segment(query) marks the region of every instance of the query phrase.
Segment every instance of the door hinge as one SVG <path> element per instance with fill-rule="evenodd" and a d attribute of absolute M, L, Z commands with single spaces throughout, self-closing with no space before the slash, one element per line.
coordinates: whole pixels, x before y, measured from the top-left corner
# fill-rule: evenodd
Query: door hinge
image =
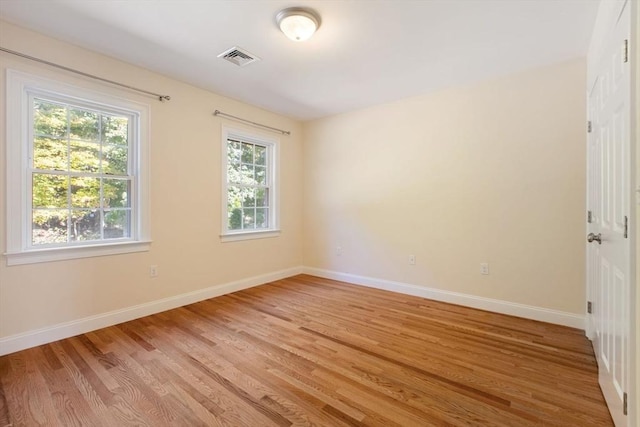
<path fill-rule="evenodd" d="M 629 59 L 629 43 L 627 39 L 624 40 L 623 51 L 623 63 L 627 63 Z"/>
<path fill-rule="evenodd" d="M 628 415 L 628 396 L 626 392 L 624 392 L 623 395 L 623 413 L 624 415 Z"/>
<path fill-rule="evenodd" d="M 587 123 L 587 132 L 590 133 L 592 132 L 592 123 L 593 122 L 589 121 Z"/>
<path fill-rule="evenodd" d="M 624 218 L 624 233 L 623 237 L 626 238 L 628 238 L 628 218 L 626 215 Z"/>
<path fill-rule="evenodd" d="M 587 221 L 588 223 L 592 223 L 592 211 L 588 210 L 587 215 Z"/>
<path fill-rule="evenodd" d="M 593 308 L 592 303 L 593 302 L 589 301 L 587 303 L 587 312 L 588 314 L 592 314 L 592 310 Z"/>

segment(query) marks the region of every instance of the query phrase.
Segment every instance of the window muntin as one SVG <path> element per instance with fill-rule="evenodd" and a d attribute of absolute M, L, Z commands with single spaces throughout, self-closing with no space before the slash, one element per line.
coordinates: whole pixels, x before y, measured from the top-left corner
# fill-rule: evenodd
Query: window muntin
<path fill-rule="evenodd" d="M 131 193 L 135 184 L 132 169 L 132 147 L 134 143 L 136 123 L 136 115 L 111 111 L 107 109 L 67 102 L 63 99 L 30 94 L 29 103 L 31 111 L 29 126 L 31 133 L 29 152 L 32 153 L 27 177 L 31 192 L 30 247 L 62 246 L 117 239 L 130 239 L 132 235 L 132 216 Z"/>
<path fill-rule="evenodd" d="M 250 236 L 261 237 L 271 231 L 277 231 L 276 172 L 276 141 L 226 129 L 223 133 L 223 164 L 224 168 L 223 217 L 222 236 Z"/>

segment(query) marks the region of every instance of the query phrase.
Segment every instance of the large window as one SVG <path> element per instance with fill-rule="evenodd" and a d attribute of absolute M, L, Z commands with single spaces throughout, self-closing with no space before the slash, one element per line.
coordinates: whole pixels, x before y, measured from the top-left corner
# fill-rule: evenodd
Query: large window
<path fill-rule="evenodd" d="M 8 75 L 10 92 L 8 99 L 9 118 L 7 139 L 8 149 L 8 264 L 92 256 L 148 249 L 135 244 L 148 242 L 148 226 L 146 219 L 146 129 L 147 111 L 143 106 L 12 71 Z"/>
<path fill-rule="evenodd" d="M 230 240 L 263 237 L 271 237 L 277 234 L 277 206 L 276 169 L 277 141 L 226 129 L 223 133 L 223 169 L 224 173 L 223 210 L 223 239 Z"/>
<path fill-rule="evenodd" d="M 30 160 L 28 176 L 32 193 L 31 232 L 31 246 L 64 245 L 75 242 L 87 242 L 113 239 L 130 238 L 132 229 L 130 196 L 134 178 L 130 162 L 131 145 L 135 142 L 134 130 L 137 119 L 132 115 L 66 103 L 51 97 L 29 96 L 29 106 L 32 113 L 29 127 L 33 132 L 33 155 Z"/>

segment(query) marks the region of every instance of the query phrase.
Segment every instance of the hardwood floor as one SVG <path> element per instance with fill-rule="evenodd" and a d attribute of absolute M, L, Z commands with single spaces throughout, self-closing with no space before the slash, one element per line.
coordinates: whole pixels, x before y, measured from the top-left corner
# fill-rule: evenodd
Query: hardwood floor
<path fill-rule="evenodd" d="M 160 426 L 427 426 L 431 425 L 544 426 L 608 426 L 613 425 L 599 389 L 593 351 L 582 331 L 302 275 L 26 350 L 0 358 L 0 426 L 58 425 L 63 426 L 118 426 L 137 425 Z"/>

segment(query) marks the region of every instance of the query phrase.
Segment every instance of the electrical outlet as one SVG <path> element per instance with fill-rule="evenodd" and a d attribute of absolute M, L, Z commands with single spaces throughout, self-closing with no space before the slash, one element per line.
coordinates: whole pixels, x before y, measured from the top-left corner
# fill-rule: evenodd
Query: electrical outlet
<path fill-rule="evenodd" d="M 151 265 L 149 269 L 149 276 L 152 278 L 154 278 L 158 276 L 158 266 L 156 265 Z"/>
<path fill-rule="evenodd" d="M 338 245 L 336 248 L 336 254 L 337 256 L 341 256 L 343 252 L 343 250 L 342 246 Z"/>
<path fill-rule="evenodd" d="M 415 265 L 416 263 L 416 259 L 415 255 L 409 255 L 408 261 L 409 265 Z"/>
<path fill-rule="evenodd" d="M 481 263 L 480 266 L 480 273 L 483 275 L 489 275 L 489 264 L 487 263 Z"/>

